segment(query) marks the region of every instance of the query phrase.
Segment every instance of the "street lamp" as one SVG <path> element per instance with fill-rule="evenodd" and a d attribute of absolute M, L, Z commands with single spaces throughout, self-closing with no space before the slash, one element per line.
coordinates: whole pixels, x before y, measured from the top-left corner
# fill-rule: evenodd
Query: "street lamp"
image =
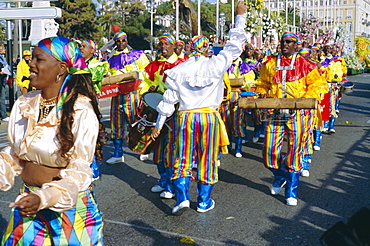
<path fill-rule="evenodd" d="M 147 7 L 148 11 L 151 15 L 151 25 L 150 42 L 150 48 L 152 52 L 153 50 L 153 24 L 154 26 L 153 19 L 153 15 L 155 14 L 157 7 L 157 6 L 154 0 L 148 0 L 147 3 Z"/>
<path fill-rule="evenodd" d="M 226 18 L 225 13 L 221 12 L 219 15 L 219 23 L 221 31 L 221 35 L 220 36 L 221 40 L 223 40 L 223 33 L 224 35 L 223 28 L 225 24 L 226 20 Z"/>

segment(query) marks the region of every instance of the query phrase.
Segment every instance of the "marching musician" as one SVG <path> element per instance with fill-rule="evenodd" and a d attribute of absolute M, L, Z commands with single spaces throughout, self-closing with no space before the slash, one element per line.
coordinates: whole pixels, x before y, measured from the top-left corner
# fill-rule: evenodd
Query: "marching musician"
<path fill-rule="evenodd" d="M 114 164 L 124 162 L 123 141 L 131 126 L 135 119 L 140 101 L 139 93 L 137 90 L 128 93 L 112 97 L 111 102 L 110 116 L 111 136 L 114 146 L 114 152 L 111 158 L 106 161 L 107 164 Z M 111 76 L 122 74 L 135 71 L 139 71 L 139 78 L 142 79 L 141 73 L 150 62 L 142 50 L 129 49 L 128 46 L 127 34 L 124 32 L 119 32 L 114 35 L 113 40 L 115 41 L 116 51 L 112 57 L 108 59 Z M 144 161 L 148 159 L 148 155 L 140 155 L 140 160 Z"/>
<path fill-rule="evenodd" d="M 98 46 L 97 45 L 95 41 L 86 39 L 82 41 L 79 47 L 82 55 L 85 60 L 86 63 L 91 74 L 92 78 L 91 78 L 94 84 L 94 88 L 97 94 L 101 93 L 102 79 L 109 74 L 109 66 L 108 62 L 104 61 L 103 62 L 98 60 L 96 54 Z"/>
<path fill-rule="evenodd" d="M 269 169 L 275 176 L 271 189 L 271 194 L 276 195 L 281 191 L 284 185 L 286 185 L 285 194 L 286 204 L 292 206 L 297 206 L 297 193 L 300 174 L 302 167 L 302 149 L 304 138 L 304 110 L 298 110 L 277 109 L 268 112 L 263 150 L 263 159 L 265 167 Z M 296 53 L 298 38 L 296 34 L 289 32 L 282 34 L 281 43 L 281 52 L 276 56 L 270 56 L 268 60 L 262 65 L 260 73 L 260 82 L 257 86 L 256 91 L 257 94 L 263 94 L 273 98 L 314 98 L 319 99 L 319 94 L 317 90 L 320 79 L 320 75 L 314 63 Z M 286 135 L 288 144 L 287 153 L 284 155 L 282 151 L 283 140 Z"/>
<path fill-rule="evenodd" d="M 247 37 L 245 32 L 246 6 L 240 0 L 237 9 L 236 27 L 230 30 L 230 39 L 219 54 L 209 57 L 208 53 L 209 41 L 205 36 L 196 36 L 192 38 L 192 53 L 190 58 L 183 63 L 165 72 L 167 76 L 166 81 L 168 88 L 165 92 L 163 99 L 156 108 L 159 113 L 156 127 L 152 134 L 152 138 L 157 138 L 167 117 L 171 116 L 175 110 L 175 106 L 179 101 L 178 129 L 176 141 L 177 157 L 174 166 L 174 172 L 172 177 L 176 190 L 176 205 L 171 212 L 176 215 L 182 214 L 185 209 L 190 207 L 190 198 L 189 191 L 192 174 L 192 163 L 197 159 L 198 167 L 197 178 L 198 182 L 197 189 L 199 193 L 197 201 L 197 211 L 201 213 L 206 212 L 214 208 L 216 202 L 210 197 L 214 185 L 218 180 L 218 168 L 217 164 L 219 148 L 227 153 L 228 137 L 222 120 L 217 110 L 223 99 L 224 86 L 223 77 L 232 62 L 242 53 L 242 45 Z"/>
<path fill-rule="evenodd" d="M 109 65 L 107 61 L 99 61 L 96 56 L 97 49 L 98 47 L 95 41 L 86 39 L 81 42 L 79 48 L 84 59 L 87 65 L 91 75 L 91 79 L 93 83 L 94 89 L 97 95 L 101 92 L 102 81 L 104 77 L 108 75 L 109 71 Z M 93 172 L 93 179 L 98 179 L 100 176 L 100 162 L 97 161 L 95 155 L 92 163 L 90 166 Z"/>
<path fill-rule="evenodd" d="M 155 91 L 163 94 L 167 87 L 164 81 L 166 77 L 164 71 L 172 68 L 188 59 L 188 57 L 180 58 L 178 56 L 175 52 L 176 46 L 175 38 L 173 35 L 165 33 L 160 37 L 158 45 L 157 59 L 149 64 L 145 69 L 145 72 L 143 73 L 144 79 L 140 86 L 140 93 L 142 94 L 149 91 Z M 166 134 L 162 134 L 160 138 L 155 141 L 159 141 L 158 147 L 153 152 L 153 162 L 157 164 L 157 168 L 160 178 L 156 185 L 152 187 L 151 192 L 161 192 L 160 197 L 165 198 L 174 198 L 174 192 L 172 182 L 170 179 L 172 175 L 172 167 L 175 157 L 175 146 L 176 128 L 175 124 L 177 119 L 177 113 L 174 113 L 172 118 L 166 123 L 171 129 Z"/>

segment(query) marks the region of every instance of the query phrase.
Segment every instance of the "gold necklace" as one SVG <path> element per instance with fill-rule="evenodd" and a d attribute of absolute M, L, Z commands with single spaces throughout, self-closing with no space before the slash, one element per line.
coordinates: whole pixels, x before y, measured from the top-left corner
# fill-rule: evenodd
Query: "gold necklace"
<path fill-rule="evenodd" d="M 45 99 L 41 97 L 39 108 L 40 112 L 39 121 L 40 121 L 47 117 L 52 108 L 56 105 L 56 100 L 57 96 L 49 99 Z"/>

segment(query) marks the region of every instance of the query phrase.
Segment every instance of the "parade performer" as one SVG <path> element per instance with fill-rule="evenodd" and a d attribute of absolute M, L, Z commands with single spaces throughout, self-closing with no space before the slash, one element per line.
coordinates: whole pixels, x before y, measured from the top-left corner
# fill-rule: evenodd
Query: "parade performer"
<path fill-rule="evenodd" d="M 11 145 L 0 152 L 0 189 L 6 191 L 12 188 L 15 176 L 21 176 L 23 183 L 20 190 L 20 194 L 10 206 L 13 207 L 10 221 L 3 237 L 1 245 L 103 245 L 103 220 L 102 215 L 98 208 L 91 186 L 92 180 L 92 173 L 90 166 L 95 153 L 98 160 L 102 160 L 102 147 L 100 127 L 102 123 L 95 92 L 89 76 L 87 66 L 76 44 L 63 37 L 53 37 L 41 40 L 36 46 L 30 64 L 30 85 L 38 90 L 30 92 L 20 97 L 15 103 L 12 110 L 8 130 L 8 138 Z"/>
<path fill-rule="evenodd" d="M 101 91 L 102 82 L 103 78 L 109 74 L 109 66 L 108 62 L 104 61 L 103 62 L 98 60 L 96 54 L 98 47 L 95 41 L 85 39 L 87 40 L 83 40 L 80 46 L 81 53 L 86 62 L 88 66 L 88 68 L 91 74 L 91 78 L 93 82 L 96 93 L 99 94 Z"/>
<path fill-rule="evenodd" d="M 287 205 L 293 206 L 297 205 L 297 195 L 299 178 L 302 167 L 302 147 L 304 143 L 304 110 L 292 110 L 281 109 L 270 111 L 267 116 L 266 134 L 263 149 L 263 158 L 265 167 L 269 169 L 275 176 L 271 189 L 271 195 L 277 195 L 286 183 L 285 196 Z M 280 43 L 281 47 L 281 52 L 276 56 L 272 56 L 262 65 L 260 75 L 260 84 L 257 84 L 256 93 L 263 94 L 273 98 L 292 98 L 292 96 L 299 98 L 314 98 L 319 99 L 318 86 L 320 79 L 320 75 L 314 63 L 296 53 L 298 38 L 294 33 L 287 32 L 282 35 Z M 282 153 L 283 137 L 287 137 L 288 148 L 286 154 Z"/>
<path fill-rule="evenodd" d="M 210 197 L 213 186 L 218 180 L 218 169 L 217 162 L 220 145 L 224 153 L 227 153 L 228 137 L 222 120 L 216 110 L 222 101 L 224 89 L 223 76 L 232 63 L 242 53 L 242 45 L 247 37 L 245 32 L 246 6 L 240 0 L 237 9 L 236 27 L 230 30 L 230 39 L 219 54 L 208 58 L 207 52 L 209 45 L 208 39 L 203 36 L 195 36 L 192 40 L 192 56 L 185 62 L 172 69 L 166 71 L 168 88 L 164 94 L 164 98 L 157 107 L 159 114 L 156 127 L 152 134 L 153 139 L 157 137 L 167 117 L 171 116 L 175 110 L 175 104 L 179 101 L 179 118 L 177 138 L 177 158 L 174 164 L 174 173 L 172 178 L 176 189 L 176 204 L 172 211 L 174 215 L 181 214 L 185 209 L 190 207 L 190 200 L 189 191 L 192 174 L 192 161 L 197 158 L 198 169 L 197 176 L 198 183 L 197 188 L 199 195 L 197 201 L 197 212 L 206 212 L 214 208 L 215 204 L 214 200 Z"/>
<path fill-rule="evenodd" d="M 97 45 L 95 41 L 91 40 L 83 40 L 80 45 L 80 50 L 83 57 L 85 61 L 88 66 L 89 71 L 91 75 L 91 79 L 93 83 L 95 91 L 97 94 L 101 93 L 102 79 L 108 74 L 109 70 L 109 65 L 107 61 L 100 62 L 96 56 L 97 49 Z M 97 180 L 100 176 L 100 162 L 97 162 L 95 155 L 91 166 L 93 173 L 93 178 Z"/>
<path fill-rule="evenodd" d="M 114 146 L 114 152 L 111 158 L 106 161 L 107 164 L 114 164 L 124 162 L 123 143 L 126 134 L 128 133 L 132 123 L 134 122 L 140 102 L 139 91 L 134 91 L 128 93 L 112 97 L 111 102 L 110 116 L 111 136 Z M 134 71 L 139 71 L 139 78 L 142 79 L 142 75 L 141 73 L 150 62 L 143 51 L 135 50 L 134 49 L 130 50 L 127 46 L 128 45 L 127 34 L 124 32 L 119 32 L 115 34 L 113 39 L 117 47 L 117 49 L 113 56 L 108 60 L 110 71 L 110 75 L 113 76 Z M 140 155 L 140 160 L 148 160 L 148 155 Z"/>
<path fill-rule="evenodd" d="M 239 56 L 238 58 L 234 60 L 227 72 L 229 79 L 242 79 L 243 83 L 235 86 L 231 82 L 233 80 L 230 80 L 231 89 L 229 107 L 230 105 L 230 119 L 231 133 L 234 139 L 235 143 L 235 157 L 239 158 L 243 157 L 241 152 L 243 140 L 246 141 L 249 139 L 246 133 L 246 123 L 245 114 L 246 110 L 239 107 L 239 96 L 242 91 L 247 87 L 246 83 L 241 71 L 240 67 L 243 61 Z M 243 71 L 245 75 L 247 71 Z"/>
<path fill-rule="evenodd" d="M 175 52 L 179 58 L 184 59 L 185 57 L 185 53 L 186 53 L 184 49 L 185 47 L 185 42 L 181 40 L 177 40 L 175 44 L 176 48 L 175 46 Z"/>
<path fill-rule="evenodd" d="M 144 93 L 148 91 L 155 91 L 163 94 L 167 87 L 164 81 L 166 77 L 164 71 L 172 68 L 186 60 L 188 58 L 179 58 L 175 52 L 175 39 L 173 35 L 169 34 L 164 34 L 159 38 L 158 49 L 158 54 L 160 54 L 157 60 L 150 63 L 145 69 L 145 73 L 143 73 L 144 79 L 140 86 L 140 93 Z M 157 147 L 153 152 L 153 162 L 157 165 L 157 169 L 160 176 L 160 179 L 155 186 L 152 187 L 151 192 L 161 192 L 160 197 L 165 198 L 170 198 L 174 197 L 174 192 L 172 182 L 170 179 L 172 175 L 172 166 L 175 159 L 175 146 L 176 128 L 177 112 L 175 112 L 170 120 L 166 122 L 167 126 L 171 129 L 165 134 L 162 134 L 160 138 L 155 141 L 159 141 Z"/>
<path fill-rule="evenodd" d="M 255 59 L 254 56 L 255 49 L 253 48 L 252 44 L 249 43 L 245 45 L 245 50 L 242 55 L 243 62 L 241 65 L 241 72 L 246 82 L 246 91 L 255 92 L 256 80 L 258 80 L 260 67 L 262 64 Z M 254 128 L 252 142 L 257 143 L 260 137 L 264 137 L 264 133 L 265 123 L 263 119 L 266 113 L 265 110 L 257 109 L 250 112 L 253 116 Z"/>
<path fill-rule="evenodd" d="M 30 74 L 29 69 L 29 64 L 31 60 L 31 54 L 30 50 L 24 50 L 23 53 L 23 59 L 18 63 L 16 73 L 16 83 L 20 88 L 22 95 L 27 93 L 29 89 L 29 84 L 30 82 L 28 78 Z"/>
<path fill-rule="evenodd" d="M 335 110 L 336 99 L 338 91 L 338 84 L 337 86 L 338 81 L 341 81 L 343 75 L 343 71 L 340 63 L 337 63 L 334 56 L 332 54 L 332 47 L 329 43 L 323 47 L 324 56 L 321 57 L 321 64 L 327 75 L 326 76 L 327 81 L 329 90 L 329 92 L 325 94 L 323 101 L 325 108 L 323 112 L 323 118 L 324 124 L 323 131 L 326 133 L 335 133 L 334 125 L 337 117 Z"/>

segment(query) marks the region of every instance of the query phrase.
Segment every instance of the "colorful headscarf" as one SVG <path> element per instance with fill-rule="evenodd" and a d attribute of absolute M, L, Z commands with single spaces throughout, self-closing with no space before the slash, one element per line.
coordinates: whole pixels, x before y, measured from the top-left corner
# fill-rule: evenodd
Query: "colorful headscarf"
<path fill-rule="evenodd" d="M 311 57 L 312 50 L 308 48 L 302 48 L 299 50 L 299 54 L 304 55 L 310 57 Z"/>
<path fill-rule="evenodd" d="M 196 60 L 197 61 L 204 52 L 207 51 L 207 50 L 209 46 L 209 40 L 204 36 L 194 36 L 192 39 L 192 49 L 191 47 L 192 52 L 190 55 L 190 56 L 194 56 Z"/>
<path fill-rule="evenodd" d="M 313 46 L 312 45 L 311 50 L 318 50 L 316 51 L 320 50 L 320 48 L 316 46 Z"/>
<path fill-rule="evenodd" d="M 72 75 L 77 74 L 85 74 L 89 73 L 88 67 L 76 43 L 71 41 L 67 38 L 63 37 L 53 37 L 49 38 L 46 38 L 41 41 L 35 46 L 41 48 L 45 51 L 50 55 L 58 60 L 67 64 L 67 70 L 68 74 L 65 79 L 60 89 L 58 94 L 56 108 L 57 112 L 61 109 L 64 103 L 67 96 L 68 90 L 68 83 Z"/>
<path fill-rule="evenodd" d="M 172 44 L 175 44 L 176 39 L 175 38 L 173 35 L 166 33 L 164 34 L 160 37 L 159 41 L 166 41 Z"/>
<path fill-rule="evenodd" d="M 82 41 L 85 42 L 88 46 L 94 50 L 94 52 L 96 51 L 98 47 L 96 42 L 92 40 L 91 40 L 86 39 Z"/>
<path fill-rule="evenodd" d="M 281 38 L 287 37 L 291 39 L 296 43 L 298 43 L 298 39 L 299 40 L 297 35 L 295 33 L 289 32 L 285 32 L 282 36 Z"/>
<path fill-rule="evenodd" d="M 177 40 L 175 44 L 179 44 L 183 46 L 185 45 L 185 42 L 181 40 Z"/>
<path fill-rule="evenodd" d="M 124 32 L 119 32 L 115 34 L 113 38 L 114 41 L 123 39 L 127 39 L 127 34 Z"/>

